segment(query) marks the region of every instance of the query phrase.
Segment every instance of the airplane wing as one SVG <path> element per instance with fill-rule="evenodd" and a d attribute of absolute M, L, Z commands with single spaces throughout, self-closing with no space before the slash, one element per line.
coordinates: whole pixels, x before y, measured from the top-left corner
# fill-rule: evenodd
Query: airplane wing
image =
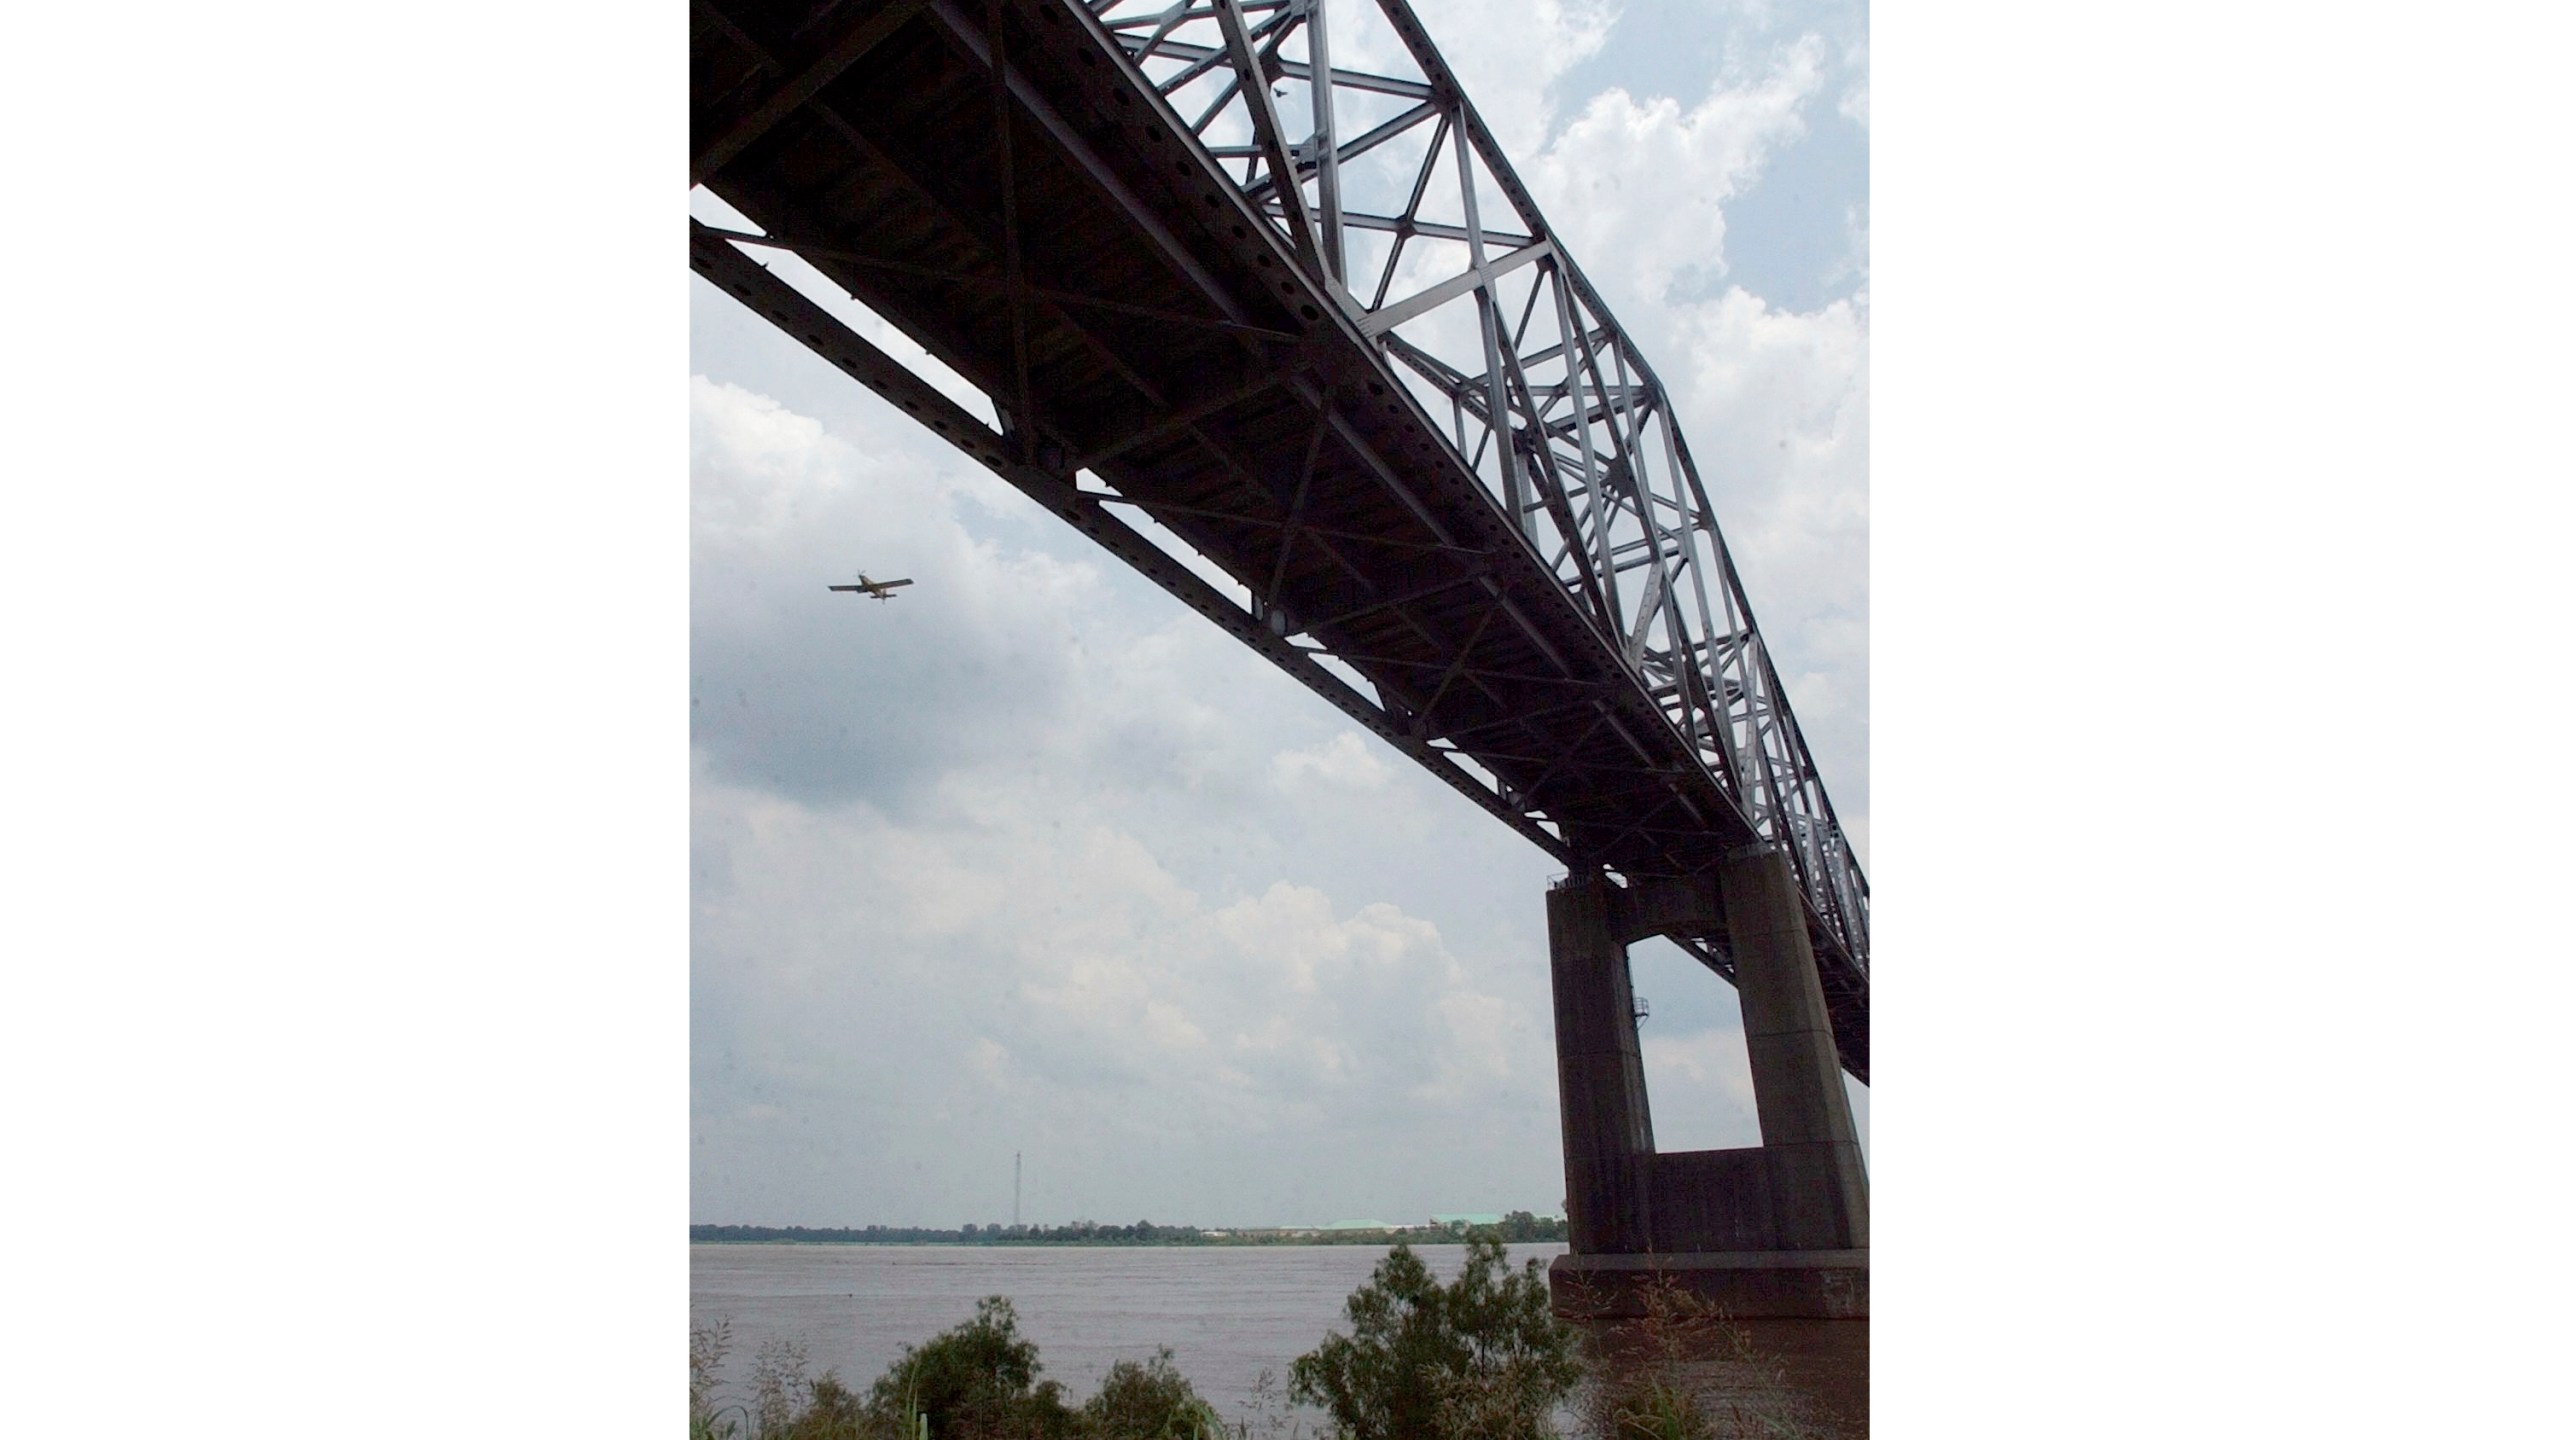
<path fill-rule="evenodd" d="M 911 577 L 893 580 L 874 582 L 874 588 L 884 590 L 913 584 Z"/>
<path fill-rule="evenodd" d="M 861 590 L 863 586 L 855 585 L 828 585 L 827 589 L 834 592 L 847 592 Z"/>

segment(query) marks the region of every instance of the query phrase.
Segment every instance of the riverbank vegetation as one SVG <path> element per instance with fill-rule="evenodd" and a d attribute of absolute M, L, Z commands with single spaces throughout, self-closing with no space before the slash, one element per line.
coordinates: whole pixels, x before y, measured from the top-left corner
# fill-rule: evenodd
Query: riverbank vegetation
<path fill-rule="evenodd" d="M 907 1351 L 864 1392 L 855 1392 L 831 1372 L 810 1379 L 805 1352 L 787 1342 L 759 1353 L 743 1401 L 720 1405 L 714 1395 L 729 1344 L 725 1325 L 696 1328 L 692 1346 L 690 1440 L 1068 1440 L 1211 1440 L 1231 1433 L 1160 1349 L 1148 1362 L 1119 1361 L 1089 1401 L 1075 1406 L 1057 1381 L 1043 1378 L 1036 1345 L 1021 1335 L 1012 1305 L 1001 1297 L 987 1297 L 970 1320 Z"/>
<path fill-rule="evenodd" d="M 1084 1245 L 1283 1245 L 1459 1243 L 1480 1229 L 1508 1244 L 1565 1241 L 1565 1222 L 1559 1217 L 1540 1217 L 1522 1209 L 1489 1226 L 1444 1223 L 1412 1228 L 1338 1228 L 1282 1227 L 1210 1229 L 1188 1226 L 1160 1226 L 1144 1220 L 1128 1226 L 1079 1221 L 1061 1225 L 965 1225 L 956 1230 L 915 1227 L 779 1227 L 744 1225 L 692 1225 L 689 1232 L 693 1243 Z"/>
<path fill-rule="evenodd" d="M 1555 1319 L 1538 1261 L 1514 1274 L 1500 1239 L 1480 1228 L 1457 1277 L 1443 1285 L 1408 1247 L 1399 1243 L 1345 1303 L 1350 1334 L 1334 1333 L 1289 1366 L 1285 1395 L 1271 1372 L 1244 1414 L 1221 1418 L 1174 1366 L 1172 1352 L 1117 1363 L 1081 1405 L 1042 1369 L 1009 1301 L 989 1296 L 969 1321 L 913 1347 L 865 1390 L 854 1391 L 831 1372 L 810 1378 L 806 1353 L 787 1343 L 758 1352 L 741 1399 L 723 1400 L 719 1379 L 731 1349 L 725 1322 L 695 1329 L 692 1339 L 691 1440 L 1554 1440 L 1566 1433 L 1592 1440 L 1819 1440 L 1822 1431 L 1782 1399 L 1737 1401 L 1729 1382 L 1712 1397 L 1699 1384 L 1699 1361 L 1713 1361 L 1748 1394 L 1783 1397 L 1775 1366 L 1752 1351 L 1744 1329 L 1666 1288 L 1647 1296 L 1648 1315 L 1603 1347 Z"/>
<path fill-rule="evenodd" d="M 1513 1275 L 1499 1241 L 1476 1238 L 1457 1279 L 1442 1286 L 1407 1246 L 1396 1246 L 1345 1304 L 1352 1334 L 1328 1334 L 1318 1348 L 1292 1362 L 1291 1398 L 1324 1406 L 1342 1440 L 1445 1440 L 1477 1435 L 1489 1440 L 1538 1440 L 1546 1417 L 1583 1377 L 1574 1333 L 1554 1318 L 1537 1261 Z"/>

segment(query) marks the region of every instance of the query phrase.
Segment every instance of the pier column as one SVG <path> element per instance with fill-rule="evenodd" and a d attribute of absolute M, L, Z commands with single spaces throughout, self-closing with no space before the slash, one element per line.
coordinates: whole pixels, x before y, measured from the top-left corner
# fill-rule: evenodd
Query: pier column
<path fill-rule="evenodd" d="M 1868 1244 L 1867 1182 L 1811 943 L 1786 859 L 1772 848 L 1728 857 L 1718 875 L 1729 934 L 1780 1249 L 1789 1250 L 1863 1250 Z"/>
<path fill-rule="evenodd" d="M 1639 1253 L 1650 1247 L 1644 1168 L 1653 1150 L 1650 1114 L 1636 1029 L 1625 945 L 1612 936 L 1608 883 L 1596 877 L 1576 877 L 1547 894 L 1570 1243 L 1574 1253 Z"/>

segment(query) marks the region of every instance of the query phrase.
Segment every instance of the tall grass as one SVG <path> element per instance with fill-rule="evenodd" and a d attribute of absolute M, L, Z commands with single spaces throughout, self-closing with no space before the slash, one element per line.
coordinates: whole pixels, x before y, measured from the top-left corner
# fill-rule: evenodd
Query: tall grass
<path fill-rule="evenodd" d="M 1643 1315 L 1609 1332 L 1594 1330 L 1587 1341 L 1591 1375 L 1575 1399 L 1579 1430 L 1592 1440 L 1824 1440 L 1832 1432 L 1806 1398 L 1788 1387 L 1783 1363 L 1755 1347 L 1747 1328 L 1717 1306 L 1680 1288 L 1669 1277 L 1651 1277 L 1639 1284 Z"/>

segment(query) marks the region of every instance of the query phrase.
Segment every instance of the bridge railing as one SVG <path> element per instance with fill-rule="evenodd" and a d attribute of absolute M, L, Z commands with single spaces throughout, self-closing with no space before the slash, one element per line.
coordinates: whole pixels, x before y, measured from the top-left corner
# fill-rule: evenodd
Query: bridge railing
<path fill-rule="evenodd" d="M 1773 667 L 1664 387 L 1553 231 L 1404 0 L 1083 0 L 1092 18 L 1352 317 L 1584 615 L 1681 734 L 1737 811 L 1792 861 L 1811 918 L 1863 972 L 1868 958 L 1868 889 Z"/>

